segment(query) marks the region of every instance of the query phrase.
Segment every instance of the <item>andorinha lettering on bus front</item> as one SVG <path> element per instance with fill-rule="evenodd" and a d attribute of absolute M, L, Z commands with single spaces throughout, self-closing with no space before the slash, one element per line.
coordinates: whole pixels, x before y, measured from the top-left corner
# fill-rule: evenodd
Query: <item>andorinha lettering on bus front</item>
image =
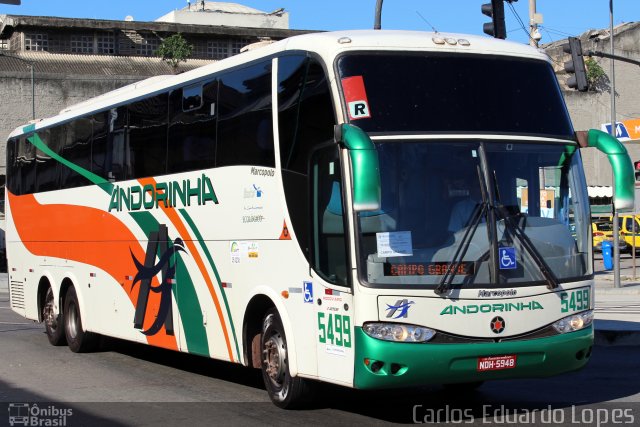
<path fill-rule="evenodd" d="M 119 212 L 123 210 L 132 211 L 155 209 L 161 206 L 168 208 L 193 206 L 193 204 L 204 205 L 208 202 L 215 204 L 219 203 L 210 178 L 204 174 L 196 180 L 190 179 L 179 181 L 141 185 L 134 185 L 127 187 L 115 186 L 111 195 L 108 211 L 115 210 Z"/>
<path fill-rule="evenodd" d="M 465 305 L 461 306 L 449 305 L 441 311 L 440 315 L 470 314 L 483 313 L 505 312 L 514 311 L 525 311 L 543 310 L 544 308 L 538 301 L 531 301 L 530 302 L 502 303 L 474 305 Z"/>

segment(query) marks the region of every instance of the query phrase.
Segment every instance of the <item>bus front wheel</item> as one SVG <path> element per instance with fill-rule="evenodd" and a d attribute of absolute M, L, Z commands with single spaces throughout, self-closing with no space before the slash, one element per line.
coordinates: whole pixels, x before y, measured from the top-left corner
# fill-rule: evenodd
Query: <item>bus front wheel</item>
<path fill-rule="evenodd" d="M 74 287 L 70 287 L 67 292 L 64 307 L 64 329 L 68 345 L 72 352 L 79 353 L 92 351 L 95 347 L 97 340 L 97 336 L 90 332 L 83 330 L 82 321 L 76 292 Z"/>
<path fill-rule="evenodd" d="M 66 339 L 64 329 L 64 323 L 61 309 L 56 316 L 54 308 L 55 304 L 53 291 L 51 287 L 49 287 L 46 294 L 44 304 L 42 308 L 42 318 L 45 324 L 45 326 L 47 337 L 50 343 L 55 346 L 60 346 L 66 344 Z"/>
<path fill-rule="evenodd" d="M 309 396 L 308 382 L 300 377 L 291 377 L 288 365 L 288 348 L 283 326 L 276 309 L 272 308 L 266 314 L 263 321 L 261 340 L 261 367 L 264 383 L 270 398 L 276 406 L 287 409 L 291 409 L 302 406 Z"/>

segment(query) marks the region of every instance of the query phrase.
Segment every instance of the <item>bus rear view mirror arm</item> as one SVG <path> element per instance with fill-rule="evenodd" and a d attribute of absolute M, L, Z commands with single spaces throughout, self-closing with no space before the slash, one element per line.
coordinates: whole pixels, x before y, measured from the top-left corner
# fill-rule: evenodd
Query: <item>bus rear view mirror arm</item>
<path fill-rule="evenodd" d="M 619 212 L 633 212 L 634 206 L 635 180 L 633 166 L 632 162 L 627 150 L 619 140 L 609 134 L 599 130 L 592 129 L 585 133 L 577 132 L 577 138 L 581 147 L 585 146 L 585 138 L 586 140 L 586 146 L 596 148 L 607 156 L 612 168 L 613 174 L 613 197 L 615 209 Z"/>
<path fill-rule="evenodd" d="M 355 211 L 376 211 L 381 209 L 381 190 L 380 171 L 378 155 L 376 148 L 372 141 L 369 137 L 363 130 L 356 126 L 348 124 L 341 124 L 334 127 L 335 142 L 342 145 L 348 150 L 351 164 L 351 168 L 353 176 L 353 205 Z"/>

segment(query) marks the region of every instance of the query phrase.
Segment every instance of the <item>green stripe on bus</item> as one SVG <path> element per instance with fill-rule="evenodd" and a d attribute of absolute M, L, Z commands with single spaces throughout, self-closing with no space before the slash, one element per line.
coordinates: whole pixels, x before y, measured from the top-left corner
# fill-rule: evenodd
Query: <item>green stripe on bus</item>
<path fill-rule="evenodd" d="M 201 234 L 190 216 L 185 209 L 179 209 L 179 212 L 192 230 L 200 245 L 214 273 L 225 307 L 231 328 L 231 329 L 238 358 L 240 359 L 240 353 L 235 329 L 233 319 L 231 315 L 229 306 L 224 288 L 222 286 L 220 277 L 210 252 L 207 247 Z"/>
<path fill-rule="evenodd" d="M 203 313 L 200 307 L 198 299 L 192 279 L 183 259 L 181 253 L 176 253 L 176 272 L 177 286 L 173 288 L 174 295 L 176 299 L 185 337 L 187 349 L 189 353 L 210 357 L 209 347 L 206 329 L 204 325 Z"/>
<path fill-rule="evenodd" d="M 98 185 L 110 194 L 113 190 L 113 184 L 105 179 L 75 164 L 64 158 L 49 148 L 42 140 L 36 132 L 32 136 L 27 138 L 35 147 L 55 160 L 73 170 L 87 179 L 94 184 Z"/>

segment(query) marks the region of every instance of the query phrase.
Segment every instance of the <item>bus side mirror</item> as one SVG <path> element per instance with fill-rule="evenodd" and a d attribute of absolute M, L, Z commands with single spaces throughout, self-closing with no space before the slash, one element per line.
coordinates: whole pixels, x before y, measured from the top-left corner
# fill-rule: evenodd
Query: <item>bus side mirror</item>
<path fill-rule="evenodd" d="M 381 206 L 381 185 L 378 154 L 375 146 L 367 134 L 362 130 L 356 126 L 348 124 L 343 124 L 334 126 L 335 141 L 348 149 L 353 177 L 353 206 L 355 211 L 373 211 L 380 210 Z"/>
<path fill-rule="evenodd" d="M 618 139 L 605 132 L 596 129 L 592 129 L 587 132 L 586 139 L 583 134 L 578 136 L 580 146 L 584 146 L 586 141 L 586 146 L 596 148 L 607 156 L 612 168 L 613 174 L 613 197 L 615 209 L 619 212 L 632 212 L 634 208 L 635 184 L 635 178 L 633 166 L 631 159 L 626 149 Z"/>

